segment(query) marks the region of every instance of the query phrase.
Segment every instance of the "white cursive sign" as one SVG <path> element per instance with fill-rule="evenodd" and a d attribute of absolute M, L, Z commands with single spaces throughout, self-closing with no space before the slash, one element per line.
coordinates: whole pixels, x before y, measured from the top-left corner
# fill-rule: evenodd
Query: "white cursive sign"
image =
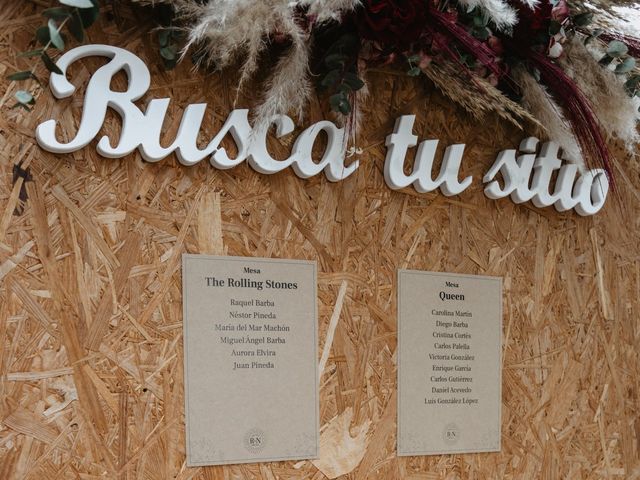
<path fill-rule="evenodd" d="M 251 127 L 247 109 L 237 109 L 232 111 L 219 131 L 203 150 L 196 145 L 207 105 L 202 103 L 188 105 L 185 110 L 175 140 L 165 148 L 160 143 L 163 122 L 170 102 L 169 98 L 151 99 L 143 112 L 135 103 L 147 92 L 150 85 L 150 73 L 144 62 L 130 51 L 108 45 L 86 45 L 69 50 L 56 62 L 63 74 L 51 73 L 50 87 L 55 97 L 64 98 L 72 95 L 76 88 L 66 77 L 67 68 L 78 59 L 91 56 L 107 57 L 111 59 L 91 76 L 85 94 L 83 111 L 76 137 L 64 144 L 56 139 L 56 119 L 47 120 L 37 127 L 36 138 L 41 148 L 56 153 L 70 153 L 86 146 L 100 133 L 108 107 L 114 109 L 122 119 L 122 129 L 118 143 L 114 146 L 107 136 L 100 138 L 96 147 L 99 154 L 111 158 L 124 157 L 137 149 L 146 161 L 156 162 L 174 153 L 183 165 L 192 166 L 207 157 L 213 167 L 227 170 L 247 160 L 252 169 L 264 174 L 274 174 L 291 166 L 297 176 L 307 178 L 323 172 L 329 180 L 335 182 L 345 179 L 359 167 L 358 161 L 345 165 L 345 131 L 329 121 L 320 121 L 303 130 L 295 140 L 289 157 L 284 160 L 273 159 L 267 148 L 267 135 L 271 125 L 275 126 L 275 137 L 279 138 L 294 132 L 295 124 L 287 115 L 275 115 L 261 127 Z M 521 143 L 519 157 L 514 150 L 504 150 L 484 178 L 486 196 L 493 199 L 509 196 L 516 203 L 531 201 L 538 207 L 554 206 L 559 211 L 574 209 L 581 215 L 591 215 L 602 209 L 610 186 L 606 173 L 599 169 L 579 173 L 576 165 L 561 161 L 558 157 L 558 147 L 553 142 L 545 143 L 536 157 L 538 140 L 530 136 Z M 403 173 L 408 148 L 418 145 L 418 138 L 412 132 L 415 116 L 405 115 L 397 119 L 393 133 L 386 139 L 387 153 L 384 169 L 385 182 L 394 190 L 412 186 L 421 194 L 439 189 L 446 196 L 461 194 L 472 182 L 472 176 L 458 180 L 465 144 L 455 144 L 446 148 L 438 176 L 434 180 L 432 173 L 438 140 L 425 140 L 419 144 L 411 175 Z M 312 149 L 321 131 L 326 133 L 327 142 L 320 162 L 313 161 Z M 110 88 L 112 77 L 122 69 L 128 76 L 126 91 L 114 91 Z M 236 157 L 231 159 L 220 142 L 229 133 L 237 148 Z M 502 175 L 503 186 L 495 178 L 499 171 Z"/>

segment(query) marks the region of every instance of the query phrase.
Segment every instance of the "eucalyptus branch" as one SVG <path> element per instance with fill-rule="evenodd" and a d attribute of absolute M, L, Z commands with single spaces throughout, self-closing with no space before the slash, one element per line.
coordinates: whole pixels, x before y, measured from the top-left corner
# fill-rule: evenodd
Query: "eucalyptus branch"
<path fill-rule="evenodd" d="M 49 71 L 55 73 L 62 73 L 47 52 L 53 46 L 60 51 L 64 51 L 65 45 L 62 35 L 62 30 L 66 26 L 72 35 L 81 43 L 84 39 L 84 30 L 96 20 L 99 12 L 98 0 L 59 0 L 61 7 L 50 8 L 43 11 L 43 15 L 49 19 L 47 25 L 39 28 L 36 33 L 36 38 L 44 46 L 18 55 L 18 56 L 27 57 L 39 57 Z M 10 74 L 7 78 L 12 82 L 9 87 L 10 90 L 13 82 L 32 79 L 41 84 L 36 74 L 37 66 L 37 61 L 34 61 L 29 69 Z M 29 106 L 35 104 L 35 99 L 29 91 L 19 89 L 14 95 L 17 102 L 14 107 L 20 107 L 30 110 Z M 55 20 L 61 20 L 59 24 Z"/>

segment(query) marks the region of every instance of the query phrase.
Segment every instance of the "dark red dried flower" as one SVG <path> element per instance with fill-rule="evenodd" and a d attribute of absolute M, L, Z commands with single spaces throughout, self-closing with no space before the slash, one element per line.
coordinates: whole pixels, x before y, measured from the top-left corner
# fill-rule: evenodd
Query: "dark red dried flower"
<path fill-rule="evenodd" d="M 356 15 L 356 23 L 359 33 L 362 38 L 398 48 L 405 49 L 418 40 L 423 32 L 427 17 L 428 7 L 425 0 L 363 0 L 362 5 Z"/>
<path fill-rule="evenodd" d="M 547 0 L 541 0 L 533 10 L 523 2 L 518 2 L 516 5 L 518 17 L 518 22 L 513 31 L 513 42 L 521 48 L 531 47 L 541 41 L 541 34 L 545 35 L 548 34 L 550 26 L 552 20 L 561 24 L 569 15 L 569 9 L 565 0 L 561 0 L 554 2 Z"/>
<path fill-rule="evenodd" d="M 487 40 L 487 44 L 491 50 L 492 50 L 499 56 L 503 55 L 504 51 L 504 49 L 502 41 L 497 37 L 491 34 Z"/>

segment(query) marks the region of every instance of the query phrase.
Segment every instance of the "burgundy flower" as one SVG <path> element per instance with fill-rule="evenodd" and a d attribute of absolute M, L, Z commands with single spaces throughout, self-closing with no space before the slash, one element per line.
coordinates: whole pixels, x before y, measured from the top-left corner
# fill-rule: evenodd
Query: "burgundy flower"
<path fill-rule="evenodd" d="M 548 52 L 554 43 L 554 37 L 552 29 L 552 21 L 562 25 L 569 17 L 569 9 L 566 0 L 558 0 L 554 2 L 550 0 L 541 0 L 535 8 L 531 9 L 522 2 L 516 7 L 518 11 L 518 22 L 513 31 L 513 35 L 508 44 L 510 50 L 522 56 L 527 56 L 529 50 L 532 49 L 543 52 Z M 557 51 L 558 47 L 551 54 L 557 56 L 562 52 Z"/>
<path fill-rule="evenodd" d="M 428 6 L 425 0 L 363 0 L 361 7 L 356 15 L 356 25 L 362 38 L 401 48 L 406 48 L 418 40 L 423 32 L 427 17 Z"/>
<path fill-rule="evenodd" d="M 568 5 L 565 0 L 559 0 L 557 4 L 553 8 L 551 12 L 551 18 L 557 22 L 561 23 L 568 17 L 570 13 Z"/>
<path fill-rule="evenodd" d="M 487 40 L 487 43 L 489 47 L 497 56 L 501 56 L 504 52 L 504 48 L 501 40 L 497 37 L 491 34 Z"/>
<path fill-rule="evenodd" d="M 513 37 L 514 43 L 522 47 L 531 46 L 540 40 L 539 34 L 548 34 L 551 20 L 561 23 L 569 16 L 569 9 L 565 0 L 560 0 L 555 3 L 549 0 L 541 0 L 533 10 L 522 2 L 517 5 L 518 23 L 515 27 L 513 33 Z"/>

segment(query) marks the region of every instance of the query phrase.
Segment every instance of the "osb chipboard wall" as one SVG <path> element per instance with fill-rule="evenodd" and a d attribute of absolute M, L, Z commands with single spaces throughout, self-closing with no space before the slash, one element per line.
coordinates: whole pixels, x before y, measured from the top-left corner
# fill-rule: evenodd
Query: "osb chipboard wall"
<path fill-rule="evenodd" d="M 144 163 L 137 153 L 119 160 L 100 158 L 92 145 L 75 154 L 57 156 L 38 149 L 34 137 L 35 125 L 48 118 L 59 118 L 68 137 L 74 136 L 82 106 L 82 95 L 56 102 L 47 89 L 40 92 L 33 112 L 9 109 L 16 86 L 3 79 L 0 125 L 0 395 L 0 479 L 104 478 L 133 479 L 324 479 L 323 473 L 310 461 L 190 469 L 184 466 L 183 370 L 180 260 L 182 252 L 315 259 L 319 268 L 319 354 L 328 353 L 320 383 L 321 441 L 341 444 L 339 457 L 325 454 L 318 466 L 341 462 L 355 466 L 344 478 L 473 479 L 502 478 L 640 478 L 638 311 L 640 260 L 638 209 L 640 182 L 636 160 L 616 149 L 616 190 L 601 213 L 589 218 L 484 198 L 480 179 L 499 151 L 516 146 L 524 134 L 491 118 L 478 123 L 414 79 L 373 74 L 369 78 L 372 101 L 356 144 L 363 149 L 360 169 L 345 181 L 333 185 L 320 176 L 301 181 L 289 171 L 272 176 L 261 175 L 244 166 L 219 172 L 205 162 L 187 169 L 171 157 L 157 164 Z M 396 272 L 397 267 L 504 276 L 503 387 L 502 453 L 398 458 L 395 454 L 396 382 Z M 211 114 L 203 133 L 203 142 L 220 126 L 234 103 L 233 78 L 191 72 L 189 64 L 167 73 L 161 67 L 154 43 L 135 14 L 120 4 L 113 17 L 110 5 L 103 10 L 104 20 L 90 30 L 90 41 L 128 48 L 146 60 L 152 72 L 152 87 L 146 98 L 172 97 L 166 139 L 173 137 L 186 104 L 207 101 Z M 474 185 L 458 197 L 389 190 L 383 181 L 384 139 L 399 114 L 417 113 L 416 132 L 421 138 L 441 138 L 441 146 L 459 142 L 467 143 L 463 173 L 474 175 Z M 0 75 L 4 76 L 27 62 L 15 55 L 29 48 L 44 2 L 4 2 L 0 14 Z M 72 70 L 76 84 L 83 84 L 101 61 L 86 60 Z M 306 124 L 329 116 L 320 102 L 312 104 Z M 120 120 L 111 114 L 104 131 L 116 139 Z M 284 156 L 288 147 L 274 142 L 270 147 Z M 123 88 L 124 76 L 113 87 Z"/>

